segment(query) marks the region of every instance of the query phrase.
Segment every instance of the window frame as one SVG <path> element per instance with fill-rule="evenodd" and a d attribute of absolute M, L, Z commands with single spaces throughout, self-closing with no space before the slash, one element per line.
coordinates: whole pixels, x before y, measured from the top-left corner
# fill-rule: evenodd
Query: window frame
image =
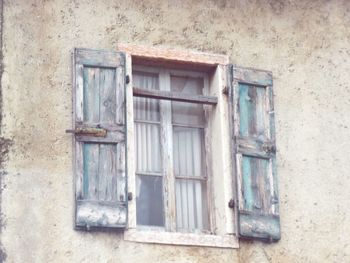
<path fill-rule="evenodd" d="M 227 63 L 218 63 L 216 57 L 214 62 L 206 63 L 202 59 L 193 63 L 193 59 L 183 56 L 184 70 L 175 70 L 179 72 L 186 72 L 188 67 L 192 67 L 198 63 L 209 71 L 208 95 L 218 96 L 218 104 L 215 108 L 215 113 L 211 112 L 210 115 L 211 120 L 205 137 L 210 139 L 210 156 L 213 166 L 207 170 L 208 180 L 208 185 L 218 188 L 220 187 L 215 185 L 217 182 L 224 189 L 220 189 L 224 194 L 219 195 L 209 189 L 208 197 L 212 197 L 213 202 L 208 202 L 208 209 L 210 212 L 210 228 L 213 234 L 199 234 L 176 232 L 169 232 L 160 230 L 157 228 L 144 230 L 136 226 L 136 197 L 129 201 L 129 218 L 128 227 L 124 232 L 124 240 L 135 242 L 202 246 L 230 248 L 239 248 L 238 239 L 235 229 L 236 216 L 232 209 L 228 207 L 228 202 L 234 195 L 233 180 L 231 172 L 230 151 L 227 146 L 229 143 L 229 129 L 227 121 L 228 102 L 226 97 L 222 92 L 227 85 Z M 133 98 L 132 89 L 129 88 L 126 93 L 127 98 L 126 102 L 127 120 L 127 135 L 129 139 L 127 144 L 128 154 L 128 188 L 128 192 L 135 193 L 135 172 L 134 155 L 129 153 L 134 152 L 133 133 Z M 133 53 L 129 49 L 126 57 L 127 61 L 127 73 L 132 84 L 132 59 Z M 228 137 L 222 141 L 216 140 L 212 135 L 217 132 Z M 175 59 L 164 59 L 169 68 L 179 61 Z M 212 159 L 215 154 L 219 154 L 219 158 L 225 156 L 224 160 L 217 163 Z M 217 174 L 225 174 L 223 180 L 217 176 L 212 178 L 211 171 Z M 144 58 L 152 57 L 152 61 L 157 60 L 157 55 L 150 56 L 146 51 Z M 163 66 L 164 58 L 160 55 L 161 66 Z M 219 143 L 221 146 L 214 150 L 213 146 Z M 136 55 L 138 62 L 141 55 Z M 224 56 L 218 55 L 219 59 Z M 209 178 L 213 179 L 211 183 Z"/>
<path fill-rule="evenodd" d="M 166 100 L 159 100 L 160 118 L 160 130 L 163 131 L 164 136 L 161 136 L 161 152 L 163 168 L 163 194 L 164 216 L 164 227 L 141 225 L 137 225 L 137 228 L 147 230 L 163 230 L 169 232 L 183 232 L 181 231 L 177 231 L 176 220 L 176 192 L 175 187 L 177 178 L 174 174 L 173 143 L 173 127 L 190 127 L 203 129 L 204 133 L 205 155 L 205 180 L 208 188 L 205 194 L 208 213 L 208 230 L 203 230 L 203 233 L 212 233 L 213 229 L 212 220 L 212 216 L 214 212 L 210 203 L 212 191 L 211 178 L 211 173 L 209 141 L 209 133 L 208 128 L 210 125 L 210 121 L 208 117 L 208 111 L 211 106 L 203 105 L 205 124 L 196 126 L 184 125 L 173 123 L 171 115 L 172 113 L 172 101 Z M 170 78 L 174 76 L 178 77 L 201 78 L 203 79 L 203 95 L 207 95 L 209 92 L 209 77 L 207 73 L 203 72 L 165 68 L 141 66 L 139 65 L 133 65 L 133 72 L 149 73 L 158 75 L 159 86 L 159 90 L 164 91 L 171 91 L 171 83 Z M 135 176 L 138 176 L 138 171 L 136 171 Z"/>

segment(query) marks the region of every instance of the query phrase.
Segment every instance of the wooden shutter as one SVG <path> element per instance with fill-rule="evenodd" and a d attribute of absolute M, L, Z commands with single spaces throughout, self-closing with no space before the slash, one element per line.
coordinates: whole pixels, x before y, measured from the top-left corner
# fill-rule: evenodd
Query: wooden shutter
<path fill-rule="evenodd" d="M 271 72 L 251 69 L 240 68 L 232 66 L 230 71 L 232 85 L 229 89 L 233 156 L 233 161 L 235 168 L 237 197 L 236 205 L 238 221 L 238 233 L 241 238 L 263 239 L 271 241 L 275 241 L 280 239 L 280 226 L 277 183 L 276 172 L 276 149 L 275 138 L 272 76 Z"/>
<path fill-rule="evenodd" d="M 75 195 L 76 199 L 75 214 L 75 224 L 77 228 L 104 227 L 118 228 L 125 227 L 127 222 L 126 166 L 126 138 L 125 131 L 126 127 L 125 108 L 125 54 L 118 52 L 101 51 L 85 49 L 75 49 L 73 61 L 74 105 L 74 125 L 75 163 Z"/>

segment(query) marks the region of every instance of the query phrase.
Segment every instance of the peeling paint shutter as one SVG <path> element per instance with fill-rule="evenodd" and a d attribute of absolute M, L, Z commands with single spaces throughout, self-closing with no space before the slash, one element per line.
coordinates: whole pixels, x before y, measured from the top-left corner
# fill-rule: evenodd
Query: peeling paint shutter
<path fill-rule="evenodd" d="M 83 49 L 74 49 L 73 65 L 74 99 L 75 151 L 75 195 L 76 199 L 75 214 L 75 224 L 77 228 L 103 227 L 122 228 L 126 226 L 127 220 L 126 168 L 125 101 L 125 54 L 118 52 L 114 52 Z"/>
<path fill-rule="evenodd" d="M 233 67 L 231 68 L 232 78 L 232 86 L 229 90 L 231 110 L 231 128 L 233 132 L 233 161 L 235 168 L 237 191 L 237 200 L 236 209 L 238 209 L 238 233 L 241 238 L 266 239 L 264 240 L 275 241 L 280 240 L 280 226 L 275 156 L 276 152 L 275 137 L 272 74 L 265 71 Z"/>

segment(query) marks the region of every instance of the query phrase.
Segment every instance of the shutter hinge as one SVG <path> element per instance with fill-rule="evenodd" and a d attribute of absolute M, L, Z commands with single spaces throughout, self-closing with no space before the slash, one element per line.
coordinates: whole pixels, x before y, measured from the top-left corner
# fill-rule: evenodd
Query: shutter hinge
<path fill-rule="evenodd" d="M 128 75 L 126 75 L 125 80 L 126 84 L 129 84 L 130 82 L 130 76 Z"/>
<path fill-rule="evenodd" d="M 132 192 L 128 192 L 128 201 L 131 201 L 133 199 L 133 195 Z"/>
<path fill-rule="evenodd" d="M 228 204 L 229 208 L 230 208 L 234 209 L 235 205 L 235 203 L 234 199 L 230 199 L 229 203 Z"/>
<path fill-rule="evenodd" d="M 229 87 L 225 86 L 222 91 L 223 94 L 228 95 L 228 88 Z"/>

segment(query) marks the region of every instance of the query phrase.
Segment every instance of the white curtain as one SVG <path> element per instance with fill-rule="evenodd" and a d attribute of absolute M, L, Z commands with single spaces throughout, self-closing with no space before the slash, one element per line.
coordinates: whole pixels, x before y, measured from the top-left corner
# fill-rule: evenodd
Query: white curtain
<path fill-rule="evenodd" d="M 139 225 L 164 226 L 163 193 L 162 170 L 162 163 L 160 149 L 160 127 L 159 100 L 140 98 L 134 97 L 134 121 L 136 164 L 136 181 L 137 191 L 136 195 L 137 207 L 137 222 Z M 158 76 L 151 74 L 134 72 L 133 77 L 133 86 L 144 89 L 158 89 Z"/>
<path fill-rule="evenodd" d="M 172 109 L 173 137 L 173 149 L 174 171 L 176 179 L 175 181 L 176 197 L 176 218 L 178 231 L 186 231 L 193 232 L 208 229 L 208 221 L 207 198 L 205 160 L 204 133 L 204 128 L 199 128 L 205 126 L 205 119 L 203 106 L 199 104 L 172 102 Z M 171 77 L 171 87 L 172 91 L 187 94 L 196 95 L 203 94 L 203 79 L 199 78 L 177 77 Z"/>
<path fill-rule="evenodd" d="M 173 136 L 174 146 L 174 168 L 175 176 L 180 177 L 176 179 L 176 208 L 177 228 L 180 230 L 186 230 L 191 231 L 207 229 L 206 187 L 206 181 L 199 179 L 204 177 L 205 173 L 203 147 L 203 129 L 191 128 L 175 127 Z M 188 177 L 194 178 L 198 176 L 198 179 L 182 179 Z"/>

